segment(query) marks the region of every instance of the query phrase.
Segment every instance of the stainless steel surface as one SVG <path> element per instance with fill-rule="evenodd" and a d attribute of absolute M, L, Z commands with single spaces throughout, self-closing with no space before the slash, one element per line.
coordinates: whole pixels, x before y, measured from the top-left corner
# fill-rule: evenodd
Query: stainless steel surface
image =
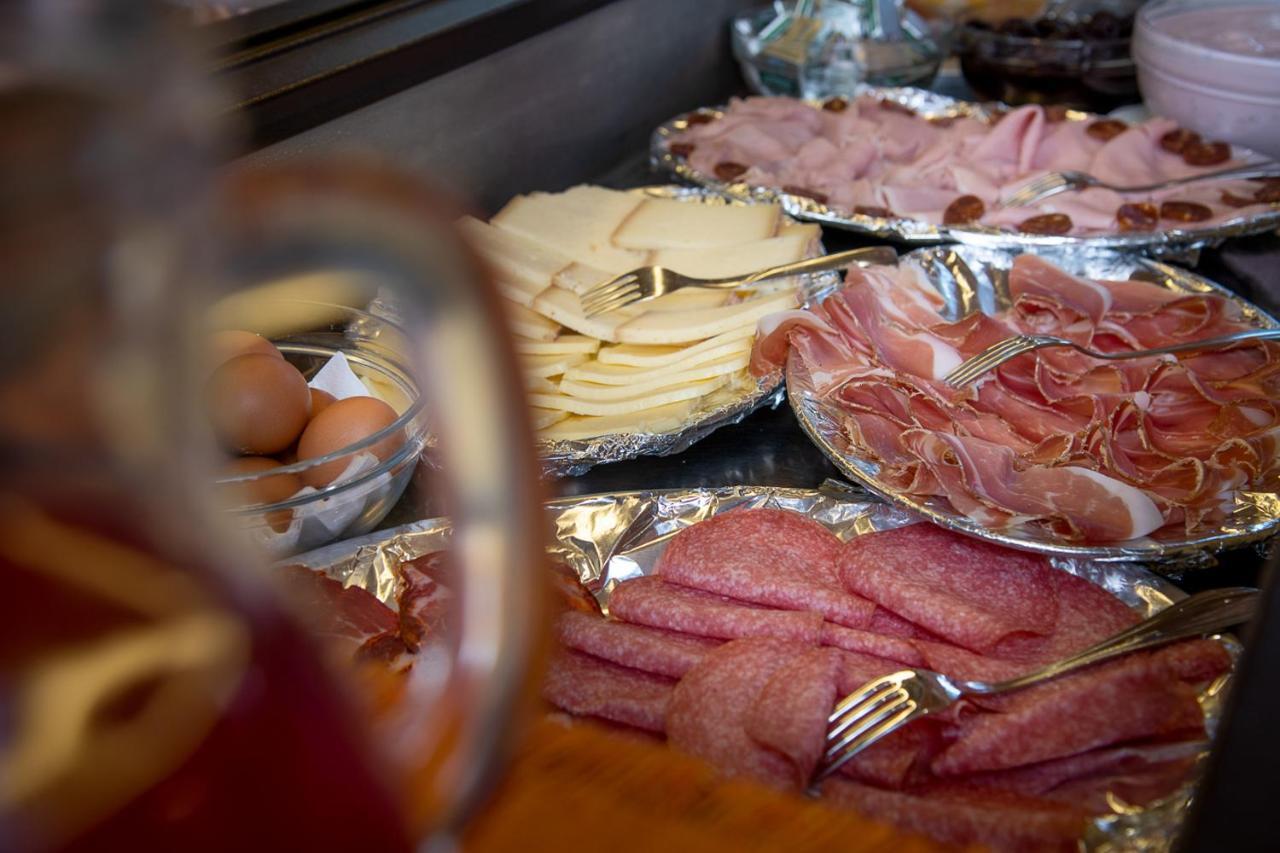
<path fill-rule="evenodd" d="M 1161 646 L 1179 640 L 1210 635 L 1248 622 L 1252 618 L 1259 590 L 1248 588 L 1225 588 L 1202 592 L 1182 600 L 1131 627 L 1072 656 L 1019 677 L 1001 682 L 965 681 L 924 669 L 903 670 L 873 680 L 839 702 L 829 717 L 825 752 L 815 775 L 815 784 L 830 776 L 859 753 L 910 721 L 948 708 L 965 695 L 997 695 L 1032 686 L 1080 669 L 1140 650 Z"/>
<path fill-rule="evenodd" d="M 740 182 L 725 182 L 691 168 L 682 158 L 673 157 L 667 149 L 669 139 L 688 125 L 682 115 L 657 126 L 650 138 L 650 160 L 654 168 L 735 199 L 777 201 L 791 216 L 851 232 L 918 245 L 954 242 L 997 249 L 1080 250 L 1114 249 L 1137 251 L 1161 257 L 1186 257 L 1194 250 L 1221 243 L 1225 238 L 1264 233 L 1280 227 L 1280 209 L 1239 217 L 1223 223 L 1199 228 L 1177 228 L 1088 236 L 1061 236 L 1026 234 L 984 226 L 940 226 L 917 220 L 844 213 L 806 196 L 799 196 L 771 188 L 751 186 Z M 978 104 L 915 88 L 859 86 L 855 93 L 891 99 L 929 117 L 966 116 L 989 121 L 994 105 Z M 1093 121 L 1096 115 L 1072 111 L 1066 120 Z M 718 107 L 701 111 L 718 115 L 724 111 Z M 1241 149 L 1242 156 L 1258 156 Z"/>
<path fill-rule="evenodd" d="M 1237 491 L 1233 514 L 1217 527 L 1193 535 L 1167 530 L 1142 539 L 1104 545 L 1072 544 L 1026 524 L 995 531 L 954 510 L 948 501 L 932 498 L 923 500 L 904 494 L 879 478 L 880 466 L 849 451 L 842 429 L 843 413 L 832 401 L 816 393 L 797 368 L 794 352 L 788 363 L 788 396 L 801 428 L 843 474 L 873 492 L 944 527 L 1023 550 L 1093 559 L 1161 561 L 1163 571 L 1180 571 L 1209 560 L 1205 553 L 1241 546 L 1267 538 L 1280 530 L 1280 494 L 1264 491 Z M 914 265 L 940 291 L 953 318 L 976 309 L 991 313 L 1008 308 L 1007 272 L 1018 251 L 966 246 L 946 246 L 913 250 L 899 262 Z M 1133 255 L 1105 250 L 1061 251 L 1038 253 L 1077 275 L 1101 279 L 1125 279 L 1135 274 L 1171 290 L 1189 293 L 1216 293 L 1234 302 L 1246 320 L 1265 330 L 1280 328 L 1275 318 L 1210 280 L 1171 265 Z"/>
<path fill-rule="evenodd" d="M 956 388 L 967 386 L 984 374 L 1021 354 L 1039 349 L 1055 347 L 1070 347 L 1092 358 L 1106 360 L 1122 360 L 1185 352 L 1192 352 L 1224 348 L 1245 342 L 1259 340 L 1280 340 L 1280 329 L 1256 329 L 1216 337 L 1156 348 L 1115 352 L 1100 352 L 1064 338 L 1046 335 L 1017 335 L 998 342 L 982 352 L 964 361 L 944 377 L 944 383 Z"/>
<path fill-rule="evenodd" d="M 682 529 L 714 515 L 744 507 L 768 507 L 800 512 L 824 524 L 842 540 L 918 522 L 918 517 L 837 482 L 827 482 L 819 489 L 758 486 L 751 485 L 630 491 L 565 498 L 548 503 L 546 522 L 552 533 L 548 552 L 569 567 L 605 607 L 613 588 L 622 581 L 651 573 L 671 536 Z M 325 571 L 349 585 L 361 586 L 394 607 L 394 565 L 445 548 L 451 539 L 451 523 L 444 518 L 421 521 L 322 549 L 291 560 Z M 1081 841 L 1086 850 L 1122 850 L 1146 842 L 1146 850 L 1165 849 L 1152 843 L 1175 836 L 1188 811 L 1194 780 L 1168 799 L 1136 810 L 1117 801 L 1111 814 L 1097 816 Z M 1052 558 L 1052 565 L 1105 589 L 1146 619 L 1184 597 L 1184 593 L 1169 582 L 1134 563 Z M 1215 730 L 1230 679 L 1227 675 L 1204 688 L 1199 696 L 1210 735 Z M 1223 640 L 1234 653 L 1238 647 L 1229 637 Z"/>
<path fill-rule="evenodd" d="M 1120 193 L 1147 193 L 1209 180 L 1258 178 L 1280 176 L 1280 163 L 1253 164 L 1150 184 L 1119 186 L 1102 181 L 1086 173 L 1078 171 L 1050 172 L 1035 178 L 1016 190 L 1002 202 L 1002 207 L 1013 207 L 1024 206 L 1064 192 L 1094 187 L 1107 189 Z"/>
<path fill-rule="evenodd" d="M 658 266 L 642 267 L 620 275 L 596 286 L 581 296 L 587 318 L 690 287 L 696 287 L 717 290 L 733 290 L 744 286 L 787 276 L 844 269 L 852 265 L 891 264 L 896 262 L 897 254 L 891 247 L 869 247 L 815 257 L 758 271 L 750 274 L 716 279 L 707 279 L 692 277 Z"/>
<path fill-rule="evenodd" d="M 748 382 L 724 388 L 704 398 L 680 430 L 662 433 L 617 433 L 579 440 L 539 441 L 538 448 L 544 472 L 552 476 L 580 475 L 596 465 L 647 456 L 663 456 L 682 452 L 717 429 L 736 422 L 761 407 L 778 405 L 782 399 L 782 370 Z M 643 187 L 635 191 L 662 198 L 674 198 L 707 205 L 744 204 L 700 188 L 672 186 Z M 841 283 L 838 274 L 826 273 L 806 273 L 798 282 L 803 304 L 834 290 Z M 821 243 L 813 248 L 816 257 L 824 252 Z"/>

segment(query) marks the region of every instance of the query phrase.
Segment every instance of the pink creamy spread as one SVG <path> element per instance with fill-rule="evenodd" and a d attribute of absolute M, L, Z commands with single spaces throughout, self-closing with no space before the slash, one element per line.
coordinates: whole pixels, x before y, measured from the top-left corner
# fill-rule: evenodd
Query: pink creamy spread
<path fill-rule="evenodd" d="M 1153 23 L 1153 29 L 1180 41 L 1210 49 L 1247 56 L 1280 59 L 1280 4 L 1224 6 L 1192 10 L 1157 18 Z"/>
<path fill-rule="evenodd" d="M 1186 155 L 1173 140 L 1179 128 L 1170 120 L 1158 118 L 1130 126 L 1109 119 L 1073 121 L 1035 105 L 1017 108 L 992 125 L 972 118 L 931 119 L 896 105 L 865 97 L 820 108 L 794 99 L 756 97 L 733 101 L 720 119 L 691 125 L 671 139 L 671 151 L 701 174 L 810 196 L 845 214 L 889 215 L 940 224 L 979 224 L 1040 233 L 1103 234 L 1129 230 L 1203 227 L 1273 208 L 1277 188 L 1252 181 L 1216 181 L 1149 194 L 1121 194 L 1098 188 L 1062 194 L 1027 207 L 1001 208 L 1000 200 L 1035 177 L 1050 171 L 1079 170 L 1116 185 L 1139 185 L 1226 168 L 1243 162 L 1228 145 L 1196 138 L 1197 156 Z"/>

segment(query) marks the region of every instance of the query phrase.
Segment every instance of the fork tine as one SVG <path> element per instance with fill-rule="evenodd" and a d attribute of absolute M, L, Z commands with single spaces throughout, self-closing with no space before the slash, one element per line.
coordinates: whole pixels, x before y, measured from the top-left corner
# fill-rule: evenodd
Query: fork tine
<path fill-rule="evenodd" d="M 820 782 L 836 772 L 858 754 L 865 749 L 910 721 L 917 709 L 913 702 L 899 707 L 898 711 L 892 714 L 870 729 L 864 732 L 846 745 L 843 752 L 820 771 L 816 781 Z"/>
<path fill-rule="evenodd" d="M 582 306 L 584 311 L 589 311 L 600 306 L 614 301 L 618 299 L 640 291 L 640 286 L 634 283 L 610 291 L 609 293 L 604 294 L 587 299 L 579 300 Z"/>
<path fill-rule="evenodd" d="M 1019 355 L 1037 348 L 1036 342 L 1022 336 L 1018 336 L 1001 341 L 958 365 L 943 378 L 944 383 L 955 388 L 960 388 L 969 384 L 980 376 Z"/>
<path fill-rule="evenodd" d="M 585 316 L 589 318 L 613 311 L 649 298 L 638 289 L 618 296 L 585 312 Z"/>
<path fill-rule="evenodd" d="M 587 300 L 600 298 L 630 284 L 638 282 L 638 276 L 633 271 L 621 274 L 591 287 L 580 295 L 580 299 Z"/>
<path fill-rule="evenodd" d="M 837 737 L 901 690 L 895 682 L 888 682 L 884 679 L 879 679 L 843 700 L 828 718 L 827 740 Z"/>
<path fill-rule="evenodd" d="M 1063 176 L 1057 173 L 1050 173 L 1032 180 L 1009 196 L 1004 203 L 1004 207 L 1015 207 L 1022 206 L 1065 190 L 1072 185 Z"/>
<path fill-rule="evenodd" d="M 830 761 L 843 752 L 855 741 L 887 719 L 897 714 L 900 709 L 907 707 L 914 709 L 915 704 L 904 689 L 897 687 L 892 693 L 890 702 L 879 707 L 873 712 L 859 719 L 856 726 L 847 731 L 824 750 L 824 760 Z M 833 739 L 829 736 L 828 741 Z"/>

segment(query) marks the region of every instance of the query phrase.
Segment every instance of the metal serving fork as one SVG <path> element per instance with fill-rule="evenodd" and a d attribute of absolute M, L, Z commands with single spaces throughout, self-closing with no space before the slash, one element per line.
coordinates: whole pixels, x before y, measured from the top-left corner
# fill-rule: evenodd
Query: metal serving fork
<path fill-rule="evenodd" d="M 1140 623 L 1069 658 L 1014 679 L 992 683 L 954 679 L 935 672 L 919 669 L 901 671 L 875 679 L 841 701 L 829 717 L 824 754 L 815 773 L 814 785 L 822 781 L 863 750 L 914 719 L 946 709 L 965 695 L 993 695 L 1024 688 L 1115 657 L 1179 640 L 1208 635 L 1248 621 L 1255 608 L 1258 590 L 1249 588 L 1226 588 L 1199 593 L 1176 603 Z"/>
<path fill-rule="evenodd" d="M 769 268 L 746 275 L 717 279 L 704 279 L 687 276 L 659 266 L 642 267 L 614 277 L 591 288 L 580 296 L 585 316 L 591 317 L 642 301 L 646 301 L 688 287 L 715 289 L 733 289 L 744 285 L 792 275 L 840 269 L 854 264 L 873 265 L 896 264 L 897 252 L 888 246 L 876 246 L 845 251 Z"/>
<path fill-rule="evenodd" d="M 1216 337 L 1156 348 L 1108 353 L 1096 351 L 1063 338 L 1046 335 L 1019 335 L 1004 339 L 958 365 L 945 376 L 943 381 L 951 387 L 962 388 L 993 369 L 1025 352 L 1051 347 L 1070 347 L 1092 358 L 1107 360 L 1121 360 L 1184 352 L 1215 349 L 1255 340 L 1280 340 L 1280 329 L 1255 329 Z"/>
<path fill-rule="evenodd" d="M 1031 180 L 1016 190 L 1002 202 L 1002 207 L 1016 207 L 1025 206 L 1060 193 L 1094 187 L 1109 189 L 1119 193 L 1147 193 L 1201 181 L 1232 178 L 1241 179 L 1280 176 L 1280 163 L 1271 162 L 1266 164 L 1251 164 L 1152 184 L 1131 186 L 1118 186 L 1104 182 L 1088 174 L 1077 171 L 1050 172 Z"/>

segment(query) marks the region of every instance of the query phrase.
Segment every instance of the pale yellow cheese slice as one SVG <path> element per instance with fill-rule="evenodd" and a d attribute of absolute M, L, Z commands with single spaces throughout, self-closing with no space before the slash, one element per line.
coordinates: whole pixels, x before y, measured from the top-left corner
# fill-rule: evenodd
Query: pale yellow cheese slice
<path fill-rule="evenodd" d="M 724 278 L 752 273 L 769 268 L 795 262 L 804 258 L 809 242 L 804 236 L 797 234 L 770 238 L 726 247 L 691 249 L 664 249 L 655 253 L 652 263 L 686 275 L 701 278 Z"/>
<path fill-rule="evenodd" d="M 559 384 L 559 393 L 582 399 L 602 401 L 624 400 L 641 395 L 733 373 L 743 370 L 748 365 L 749 353 L 740 353 L 695 366 L 684 368 L 673 366 L 652 372 L 625 385 L 607 384 L 564 378 Z"/>
<path fill-rule="evenodd" d="M 619 400 L 605 401 L 586 400 L 562 395 L 529 394 L 529 403 L 535 407 L 565 410 L 577 414 L 601 416 L 631 414 L 675 402 L 697 398 L 712 392 L 729 381 L 729 376 L 720 376 L 659 391 Z"/>
<path fill-rule="evenodd" d="M 617 341 L 617 330 L 619 326 L 640 315 L 641 310 L 635 307 L 627 307 L 591 318 L 584 317 L 578 296 L 567 290 L 557 287 L 551 287 L 537 297 L 533 306 L 536 311 L 564 326 L 578 333 L 608 341 Z"/>
<path fill-rule="evenodd" d="M 684 355 L 676 360 L 654 365 L 634 365 L 602 362 L 598 360 L 591 360 L 566 370 L 564 378 L 568 380 L 591 382 L 609 385 L 625 385 L 635 382 L 646 381 L 657 373 L 685 370 L 720 360 L 732 356 L 741 356 L 748 361 L 753 342 L 753 337 L 740 337 L 732 340 L 720 341 L 715 347 L 705 347 L 701 344 L 675 349 Z M 659 349 L 656 347 L 636 347 L 636 349 Z M 708 341 L 719 341 L 715 338 Z"/>
<path fill-rule="evenodd" d="M 683 362 L 687 359 L 699 357 L 707 353 L 716 353 L 716 357 L 736 351 L 738 347 L 751 348 L 755 334 L 755 326 L 745 325 L 695 344 L 666 346 L 662 345 L 645 345 L 619 344 L 602 347 L 596 355 L 596 360 L 576 369 L 600 366 L 638 368 L 650 369 Z"/>
<path fill-rule="evenodd" d="M 531 423 L 532 429 L 536 431 L 545 429 L 553 425 L 570 417 L 569 413 L 562 410 L 544 409 L 531 407 L 530 411 Z"/>
<path fill-rule="evenodd" d="M 583 293 L 615 277 L 615 273 L 599 269 L 582 263 L 575 262 L 553 276 L 553 284 L 578 294 Z"/>
<path fill-rule="evenodd" d="M 457 221 L 461 234 L 492 268 L 504 295 L 527 307 L 531 306 L 534 297 L 551 285 L 553 276 L 572 263 L 572 259 L 553 248 L 522 236 L 498 228 L 472 217 L 464 217 Z"/>
<path fill-rule="evenodd" d="M 545 394 L 559 394 L 558 383 L 548 378 L 525 374 L 524 379 L 526 391 Z"/>
<path fill-rule="evenodd" d="M 821 229 L 819 225 L 812 223 L 798 223 L 785 218 L 780 221 L 777 236 L 803 235 L 806 245 L 811 245 L 821 238 Z"/>
<path fill-rule="evenodd" d="M 777 205 L 764 204 L 742 205 L 709 205 L 670 199 L 646 198 L 621 224 L 613 235 L 613 242 L 618 246 L 635 249 L 703 248 L 740 244 L 773 236 L 777 229 L 781 211 Z"/>
<path fill-rule="evenodd" d="M 503 302 L 509 328 L 518 336 L 516 349 L 519 349 L 521 339 L 527 339 L 531 342 L 548 342 L 556 340 L 560 329 L 559 324 L 526 307 L 508 299 Z"/>
<path fill-rule="evenodd" d="M 752 326 L 762 317 L 768 314 L 794 307 L 799 303 L 793 289 L 725 306 L 680 312 L 649 312 L 619 325 L 614 333 L 614 340 L 623 343 L 656 344 L 673 344 L 693 342 L 745 326 Z"/>
<path fill-rule="evenodd" d="M 660 312 L 684 311 L 714 307 L 724 305 L 734 298 L 732 292 L 695 288 L 687 288 L 647 301 L 635 303 L 632 307 L 644 312 Z"/>
<path fill-rule="evenodd" d="M 560 194 L 534 193 L 514 198 L 490 220 L 493 225 L 555 249 L 577 261 L 613 273 L 629 271 L 645 263 L 650 252 L 617 247 L 611 241 L 612 235 L 643 199 L 638 195 L 591 186 L 577 186 Z"/>
<path fill-rule="evenodd" d="M 600 340 L 593 337 L 577 335 L 562 335 L 557 338 L 543 341 L 516 339 L 514 345 L 518 353 L 530 355 L 557 355 L 581 353 L 586 354 L 596 353 L 600 346 Z"/>
<path fill-rule="evenodd" d="M 700 398 L 693 398 L 655 407 L 642 412 L 618 415 L 594 416 L 567 415 L 565 419 L 541 430 L 538 437 L 547 440 L 581 440 L 603 435 L 644 433 L 659 434 L 677 431 L 685 426 L 689 418 L 700 402 Z"/>
<path fill-rule="evenodd" d="M 588 356 L 581 353 L 539 356 L 524 356 L 520 359 L 522 368 L 527 377 L 548 377 L 562 375 L 566 369 L 587 360 Z"/>

